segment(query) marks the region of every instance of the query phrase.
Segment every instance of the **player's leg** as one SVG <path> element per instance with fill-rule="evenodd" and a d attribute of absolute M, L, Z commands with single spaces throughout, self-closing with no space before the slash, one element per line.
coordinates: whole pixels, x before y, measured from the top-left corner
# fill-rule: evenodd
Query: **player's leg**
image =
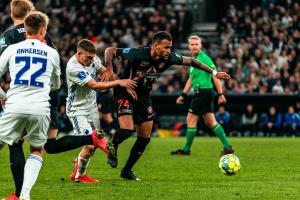
<path fill-rule="evenodd" d="M 151 133 L 153 124 L 153 120 L 149 121 L 147 121 L 140 124 L 136 125 L 137 137 L 136 141 L 131 149 L 129 157 L 126 163 L 121 172 L 121 177 L 130 180 L 134 180 L 139 181 L 140 179 L 135 176 L 132 172 L 132 168 L 135 164 L 140 158 L 145 150 L 150 141 Z"/>
<path fill-rule="evenodd" d="M 222 155 L 233 153 L 234 151 L 231 145 L 229 140 L 228 139 L 224 130 L 221 125 L 217 122 L 215 118 L 214 113 L 210 112 L 208 112 L 204 114 L 203 113 L 202 117 L 205 123 L 218 137 L 222 143 L 224 148 L 221 152 Z"/>
<path fill-rule="evenodd" d="M 82 182 L 84 183 L 88 182 L 90 183 L 94 182 L 98 182 L 98 180 L 89 178 L 86 173 L 86 170 L 90 161 L 90 159 L 97 147 L 93 145 L 85 145 L 79 154 L 77 158 L 74 163 L 74 169 L 70 177 L 70 180 L 78 182 Z M 98 133 L 98 131 L 94 129 L 99 128 L 100 128 L 97 113 L 95 113 L 90 115 L 84 116 L 80 116 L 72 117 L 70 118 L 72 122 L 74 129 L 75 137 L 83 135 L 94 135 Z M 106 139 L 103 134 L 102 138 L 97 138 L 98 141 L 94 142 L 97 143 L 99 148 L 105 152 L 105 153 L 110 154 L 110 152 L 108 149 L 108 144 Z"/>
<path fill-rule="evenodd" d="M 54 154 L 68 151 L 81 147 L 85 145 L 94 145 L 93 140 L 91 135 L 70 136 L 65 136 L 58 139 L 56 139 L 58 132 L 58 118 L 59 112 L 57 108 L 55 107 L 51 107 L 51 120 L 50 127 L 48 133 L 48 137 L 47 142 L 44 147 L 45 151 L 50 154 Z"/>
<path fill-rule="evenodd" d="M 57 129 L 51 129 L 48 133 L 48 138 L 47 142 L 44 147 L 45 151 L 50 154 L 53 154 L 60 153 L 76 149 L 85 145 L 94 145 L 93 139 L 92 135 L 87 135 L 73 136 L 69 136 L 71 135 L 64 136 L 58 139 L 56 139 L 57 135 Z"/>
<path fill-rule="evenodd" d="M 21 192 L 23 181 L 24 176 L 24 172 L 25 162 L 26 162 L 24 154 L 22 145 L 24 141 L 22 140 L 21 140 L 17 143 L 12 144 L 14 145 L 7 145 L 9 146 L 10 160 L 10 165 L 11 173 L 12 173 L 15 186 L 15 193 L 11 195 L 13 195 L 19 197 Z"/>
<path fill-rule="evenodd" d="M 190 155 L 190 151 L 194 138 L 196 135 L 197 129 L 198 115 L 194 114 L 190 112 L 188 112 L 186 119 L 187 126 L 186 137 L 186 141 L 182 149 L 179 149 L 171 152 L 171 155 Z"/>
<path fill-rule="evenodd" d="M 115 134 L 112 140 L 113 145 L 117 152 L 118 146 L 118 145 L 128 138 L 133 134 L 134 130 L 134 124 L 132 114 L 133 116 L 133 102 L 127 92 L 121 88 L 115 88 L 114 91 L 114 98 L 116 106 L 116 111 L 118 118 L 119 125 L 119 129 Z M 117 167 L 118 163 L 117 157 L 115 158 L 109 156 L 108 158 L 108 162 L 112 168 L 113 168 Z"/>
<path fill-rule="evenodd" d="M 28 115 L 23 114 L 26 119 L 23 119 L 27 131 L 27 135 L 23 138 L 28 139 L 30 146 L 30 153 L 26 161 L 24 169 L 24 178 L 21 192 L 20 199 L 29 200 L 30 198 L 30 192 L 38 177 L 40 170 L 42 166 L 43 158 L 42 160 L 43 154 L 43 150 L 42 152 L 43 146 L 47 140 L 47 134 L 50 123 L 50 119 L 48 116 Z"/>
<path fill-rule="evenodd" d="M 123 116 L 119 116 L 118 118 L 120 129 L 118 130 L 113 138 L 112 142 L 117 154 L 118 146 L 120 144 L 125 140 L 131 136 L 134 132 L 134 124 L 133 120 L 132 115 L 121 115 Z M 118 163 L 117 155 L 116 157 L 108 156 L 108 162 L 112 168 L 113 168 L 117 167 Z"/>
<path fill-rule="evenodd" d="M 41 168 L 42 166 L 43 161 L 42 157 L 43 157 L 42 147 L 36 148 L 38 147 L 32 147 L 31 145 L 30 149 L 30 153 L 26 161 L 26 163 L 24 169 L 24 179 L 21 192 L 20 197 L 21 198 L 25 200 L 30 200 L 30 194 L 31 190 L 37 179 Z"/>
<path fill-rule="evenodd" d="M 9 145 L 10 159 L 10 166 L 15 186 L 15 193 L 13 193 L 6 199 L 10 199 L 19 197 L 22 187 L 24 174 L 25 158 L 23 151 L 22 144 L 23 144 L 23 140 L 19 140 L 15 143 L 13 141 L 11 145 Z M 15 119 L 15 115 L 11 113 L 4 113 L 1 118 L 0 126 L 2 134 L 10 132 L 15 129 L 21 132 L 17 133 L 14 130 L 14 134 L 21 135 L 19 134 L 23 132 L 23 130 L 21 131 L 20 126 L 21 126 L 20 122 Z M 9 138 L 11 138 L 7 136 L 3 137 Z"/>

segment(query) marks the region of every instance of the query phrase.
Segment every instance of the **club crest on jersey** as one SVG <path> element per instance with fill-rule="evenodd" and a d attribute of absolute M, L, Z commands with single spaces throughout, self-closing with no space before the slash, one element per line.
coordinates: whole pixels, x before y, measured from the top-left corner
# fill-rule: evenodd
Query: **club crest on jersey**
<path fill-rule="evenodd" d="M 84 80 L 86 77 L 87 76 L 85 72 L 83 71 L 82 71 L 77 74 L 79 75 L 77 75 L 80 80 Z"/>
<path fill-rule="evenodd" d="M 89 134 L 89 130 L 85 129 L 84 128 L 83 132 L 86 136 L 87 135 Z"/>

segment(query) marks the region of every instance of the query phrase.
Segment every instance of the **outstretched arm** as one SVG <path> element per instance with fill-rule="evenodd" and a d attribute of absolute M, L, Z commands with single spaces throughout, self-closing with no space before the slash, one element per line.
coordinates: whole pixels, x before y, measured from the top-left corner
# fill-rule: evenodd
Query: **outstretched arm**
<path fill-rule="evenodd" d="M 191 57 L 185 57 L 184 55 L 183 60 L 183 65 L 192 66 L 196 68 L 204 71 L 210 74 L 211 74 L 219 79 L 224 79 L 228 80 L 230 79 L 230 75 L 229 75 L 225 72 L 217 72 L 217 71 L 210 68 L 208 66 L 201 62 Z"/>

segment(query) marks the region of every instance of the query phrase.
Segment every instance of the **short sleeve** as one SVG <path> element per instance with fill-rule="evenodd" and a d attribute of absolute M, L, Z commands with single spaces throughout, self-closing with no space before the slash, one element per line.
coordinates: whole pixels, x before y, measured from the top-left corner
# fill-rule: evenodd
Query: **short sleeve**
<path fill-rule="evenodd" d="M 96 56 L 94 59 L 94 63 L 97 71 L 100 70 L 104 69 L 105 68 L 102 64 L 102 62 L 100 58 Z"/>
<path fill-rule="evenodd" d="M 140 50 L 137 48 L 118 48 L 116 51 L 116 56 L 126 60 L 134 60 L 134 59 L 139 57 L 141 54 Z"/>
<path fill-rule="evenodd" d="M 92 79 L 92 78 L 86 70 L 82 67 L 77 65 L 72 65 L 74 66 L 70 66 L 70 70 L 67 71 L 67 76 L 69 80 L 81 86 L 85 85 L 89 81 Z"/>
<path fill-rule="evenodd" d="M 60 57 L 57 51 L 55 51 L 54 54 L 52 62 L 53 66 L 54 64 L 54 69 L 53 73 L 57 76 L 59 77 L 61 74 L 60 61 Z"/>
<path fill-rule="evenodd" d="M 12 47 L 10 46 L 7 48 L 6 48 L 0 57 L 0 77 L 8 70 L 9 64 L 9 60 L 11 55 L 11 51 L 12 52 L 10 48 Z"/>
<path fill-rule="evenodd" d="M 9 42 L 7 38 L 8 37 L 6 37 L 3 35 L 1 35 L 0 40 L 0 55 L 2 55 L 2 54 L 7 47 L 9 46 Z"/>
<path fill-rule="evenodd" d="M 182 65 L 183 63 L 183 57 L 180 55 L 174 52 L 171 52 L 170 56 L 169 57 L 169 61 L 170 65 Z"/>

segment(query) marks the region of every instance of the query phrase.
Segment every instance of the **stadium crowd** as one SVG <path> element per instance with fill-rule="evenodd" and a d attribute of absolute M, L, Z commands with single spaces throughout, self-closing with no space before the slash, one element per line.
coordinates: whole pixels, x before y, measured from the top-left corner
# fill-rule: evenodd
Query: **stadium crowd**
<path fill-rule="evenodd" d="M 262 1 L 270 3 L 266 4 L 253 6 L 248 5 L 238 9 L 232 3 L 218 24 L 219 42 L 206 45 L 204 49 L 213 59 L 220 70 L 230 73 L 232 79 L 224 84 L 226 93 L 243 94 L 261 93 L 288 94 L 299 94 L 300 88 L 300 4 L 292 1 Z M 152 34 L 159 30 L 167 30 L 173 35 L 175 48 L 179 48 L 181 43 L 185 42 L 188 35 L 192 32 L 193 20 L 191 11 L 184 5 L 179 9 L 175 9 L 171 1 L 166 0 L 144 1 L 124 1 L 116 0 L 98 1 L 94 0 L 88 1 L 73 1 L 69 0 L 41 1 L 35 0 L 36 9 L 46 12 L 50 19 L 49 33 L 59 50 L 65 62 L 76 52 L 76 42 L 83 38 L 88 38 L 96 43 L 100 57 L 102 56 L 105 48 L 109 46 L 132 47 L 148 45 Z M 180 94 L 188 76 L 188 69 L 179 66 L 174 69 L 174 74 L 166 74 L 162 80 L 153 86 L 153 93 Z M 0 34 L 12 24 L 8 10 L 9 0 L 3 0 L 0 4 L 1 12 L 0 19 L 1 25 Z M 8 90 L 10 79 L 8 74 L 0 79 L 0 85 L 4 90 Z M 64 100 L 67 95 L 67 87 L 63 76 L 60 96 Z M 61 108 L 62 114 L 61 118 L 64 119 L 64 108 Z M 62 124 L 63 127 L 69 127 L 69 124 Z M 122 65 L 115 64 L 118 69 Z M 289 4 L 280 2 L 294 2 Z"/>

